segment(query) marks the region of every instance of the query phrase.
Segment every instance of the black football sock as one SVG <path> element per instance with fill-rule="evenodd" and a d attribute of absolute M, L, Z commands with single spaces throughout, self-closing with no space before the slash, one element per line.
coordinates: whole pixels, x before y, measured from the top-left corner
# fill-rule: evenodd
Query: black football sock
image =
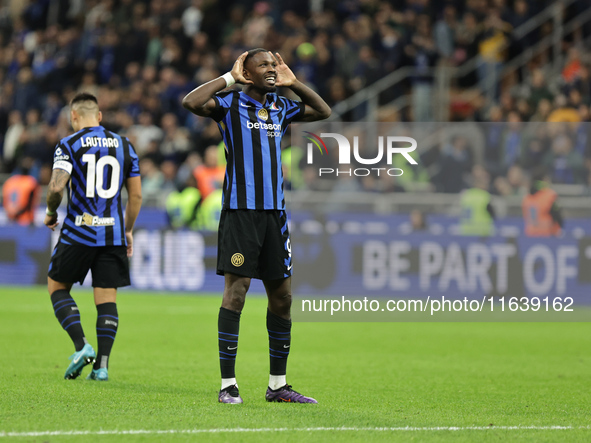
<path fill-rule="evenodd" d="M 237 352 L 239 329 L 240 313 L 221 307 L 219 312 L 218 323 L 218 334 L 219 354 L 221 374 L 221 379 L 230 379 L 235 378 L 235 361 Z"/>
<path fill-rule="evenodd" d="M 56 318 L 57 318 L 64 330 L 68 333 L 74 344 L 76 352 L 80 351 L 87 342 L 81 325 L 79 309 L 67 290 L 56 290 L 51 296 L 51 300 Z"/>
<path fill-rule="evenodd" d="M 97 320 L 96 327 L 98 348 L 97 352 L 97 356 L 94 364 L 93 369 L 108 368 L 108 361 L 116 335 L 119 321 L 117 307 L 116 303 L 109 302 L 97 305 Z"/>
<path fill-rule="evenodd" d="M 273 376 L 282 376 L 286 374 L 287 359 L 290 351 L 291 335 L 291 320 L 286 320 L 274 314 L 268 310 L 266 323 L 269 336 L 270 373 Z"/>

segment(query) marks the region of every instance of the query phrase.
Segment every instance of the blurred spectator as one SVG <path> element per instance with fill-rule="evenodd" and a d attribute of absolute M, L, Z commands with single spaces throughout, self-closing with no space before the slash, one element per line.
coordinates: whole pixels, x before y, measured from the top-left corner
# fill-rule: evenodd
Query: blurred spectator
<path fill-rule="evenodd" d="M 350 84 L 353 91 L 357 91 L 372 84 L 381 78 L 382 73 L 380 63 L 375 57 L 372 50 L 369 46 L 361 46 L 359 53 L 359 59 L 355 67 L 354 67 Z"/>
<path fill-rule="evenodd" d="M 190 152 L 185 161 L 178 167 L 176 181 L 177 179 L 177 183 L 185 183 L 188 178 L 193 175 L 193 171 L 200 165 L 202 164 L 202 156 L 195 152 Z"/>
<path fill-rule="evenodd" d="M 577 111 L 573 107 L 568 104 L 567 99 L 564 95 L 558 95 L 555 100 L 555 108 L 550 114 L 547 119 L 548 122 L 580 122 L 580 117 Z"/>
<path fill-rule="evenodd" d="M 20 111 L 14 110 L 9 113 L 8 120 L 8 128 L 4 137 L 3 152 L 3 162 L 8 171 L 12 170 L 15 163 L 18 147 L 25 128 Z"/>
<path fill-rule="evenodd" d="M 186 182 L 176 189 L 169 193 L 166 200 L 166 210 L 170 226 L 176 229 L 185 228 L 196 230 L 199 229 L 199 225 L 198 214 L 202 200 L 201 194 L 195 187 L 196 183 L 194 177 L 189 176 Z"/>
<path fill-rule="evenodd" d="M 225 166 L 218 164 L 218 147 L 215 145 L 210 145 L 205 151 L 203 162 L 203 164 L 196 167 L 193 173 L 196 180 L 197 186 L 203 198 L 207 198 L 210 193 L 217 189 L 222 189 L 225 175 Z"/>
<path fill-rule="evenodd" d="M 426 231 L 428 228 L 427 222 L 425 214 L 421 211 L 417 209 L 413 209 L 410 213 L 410 220 L 412 231 L 417 232 L 422 231 Z"/>
<path fill-rule="evenodd" d="M 199 228 L 208 231 L 217 231 L 219 223 L 222 207 L 222 198 L 223 191 L 218 189 L 209 194 L 203 201 L 199 209 L 198 218 L 199 216 Z"/>
<path fill-rule="evenodd" d="M 490 178 L 488 173 L 482 166 L 475 166 L 473 170 L 474 184 L 472 188 L 464 190 L 461 194 L 460 199 L 461 214 L 460 219 L 460 234 L 467 236 L 491 236 L 494 225 L 495 214 L 491 202 L 491 196 L 489 192 Z"/>
<path fill-rule="evenodd" d="M 434 30 L 434 34 L 436 45 L 439 55 L 445 59 L 451 59 L 454 53 L 455 48 L 454 45 L 454 38 L 457 26 L 456 15 L 456 8 L 452 5 L 449 4 L 444 7 L 442 18 L 435 23 Z"/>
<path fill-rule="evenodd" d="M 528 2 L 525 0 L 514 0 L 513 12 L 508 19 L 508 22 L 514 30 L 527 22 L 531 16 L 530 14 Z M 528 33 L 524 39 L 519 43 L 518 49 L 522 50 L 533 45 L 535 36 L 531 33 Z"/>
<path fill-rule="evenodd" d="M 28 110 L 26 114 L 26 127 L 20 138 L 20 155 L 31 157 L 40 165 L 44 163 L 50 163 L 52 156 L 51 148 L 47 144 L 46 136 L 47 128 L 40 120 L 40 113 L 38 109 L 33 108 Z"/>
<path fill-rule="evenodd" d="M 443 147 L 440 163 L 440 169 L 437 175 L 433 179 L 434 184 L 439 192 L 450 193 L 458 193 L 466 188 L 466 180 L 465 176 L 472 170 L 473 162 L 472 148 L 468 145 L 468 141 L 465 137 L 457 135 L 450 142 Z"/>
<path fill-rule="evenodd" d="M 177 173 L 178 169 L 176 163 L 170 160 L 164 160 L 160 166 L 163 178 L 163 184 L 161 189 L 163 193 L 167 193 L 177 189 Z"/>
<path fill-rule="evenodd" d="M 562 71 L 562 76 L 565 82 L 568 84 L 574 83 L 580 76 L 582 70 L 582 66 L 580 57 L 580 53 L 577 47 L 570 47 L 567 53 L 567 59 L 564 67 Z"/>
<path fill-rule="evenodd" d="M 540 101 L 545 99 L 552 103 L 553 95 L 547 87 L 545 77 L 543 71 L 540 69 L 535 69 L 532 73 L 531 87 L 529 93 L 529 102 L 532 108 L 537 109 Z"/>
<path fill-rule="evenodd" d="M 498 95 L 496 86 L 498 85 L 500 74 L 505 57 L 508 40 L 508 35 L 511 30 L 511 25 L 502 20 L 499 9 L 491 8 L 487 16 L 484 21 L 484 29 L 479 37 L 480 41 L 479 46 L 479 63 L 478 72 L 481 91 L 489 91 L 494 88 L 496 97 Z"/>
<path fill-rule="evenodd" d="M 413 209 L 409 214 L 409 220 L 398 225 L 398 230 L 400 234 L 404 235 L 408 235 L 414 232 L 423 233 L 429 229 L 427 222 L 425 213 L 418 209 Z"/>
<path fill-rule="evenodd" d="M 497 177 L 494 182 L 494 188 L 499 195 L 504 196 L 522 195 L 525 191 L 524 187 L 525 183 L 523 171 L 519 165 L 512 165 L 509 169 L 506 177 L 502 176 Z"/>
<path fill-rule="evenodd" d="M 495 176 L 499 175 L 502 171 L 501 152 L 500 146 L 503 139 L 503 136 L 506 126 L 503 122 L 503 116 L 501 108 L 498 106 L 493 106 L 489 111 L 488 120 L 490 123 L 485 124 L 483 128 L 485 135 L 484 160 L 484 164 L 488 171 Z"/>
<path fill-rule="evenodd" d="M 454 60 L 457 65 L 461 64 L 468 60 L 471 60 L 478 55 L 478 44 L 481 27 L 478 23 L 475 14 L 468 10 L 464 14 L 462 22 L 457 25 L 455 37 L 455 45 Z M 470 71 L 459 79 L 459 84 L 463 87 L 470 87 L 476 84 L 477 78 L 474 72 Z"/>
<path fill-rule="evenodd" d="M 302 149 L 297 146 L 289 146 L 281 151 L 281 159 L 284 182 L 284 189 L 288 190 L 295 189 L 299 189 L 303 183 L 302 168 L 303 170 L 304 153 Z"/>
<path fill-rule="evenodd" d="M 295 53 L 297 54 L 293 64 L 292 69 L 296 76 L 302 81 L 306 83 L 312 83 L 317 88 L 318 83 L 317 74 L 317 65 L 316 60 L 317 52 L 315 46 L 311 43 L 305 42 L 297 46 Z"/>
<path fill-rule="evenodd" d="M 156 198 L 161 193 L 161 189 L 164 183 L 164 178 L 162 173 L 153 160 L 148 157 L 144 157 L 139 163 L 141 175 L 142 187 L 142 192 L 147 200 Z"/>
<path fill-rule="evenodd" d="M 34 159 L 26 157 L 22 160 L 16 174 L 7 179 L 2 188 L 3 205 L 9 220 L 14 221 L 21 225 L 26 226 L 34 223 L 35 211 L 39 203 L 40 192 L 40 188 L 36 179 L 28 174 L 33 164 Z"/>
<path fill-rule="evenodd" d="M 434 66 L 437 56 L 435 44 L 432 38 L 430 25 L 428 16 L 423 15 L 418 18 L 417 30 L 416 34 L 412 37 L 410 44 L 405 47 L 405 53 L 412 59 L 415 70 L 412 82 L 412 95 L 413 113 L 414 121 L 421 122 L 432 121 L 432 107 L 433 76 L 430 72 L 430 67 Z"/>
<path fill-rule="evenodd" d="M 556 236 L 560 234 L 563 224 L 563 220 L 560 208 L 557 203 L 557 196 L 556 192 L 552 190 L 544 179 L 543 169 L 533 175 L 529 193 L 524 198 L 522 202 L 522 209 L 525 226 L 525 234 L 530 237 L 545 237 Z"/>
<path fill-rule="evenodd" d="M 203 19 L 203 15 L 202 10 L 203 0 L 191 0 L 190 6 L 184 11 L 181 18 L 185 35 L 189 38 L 196 34 L 200 31 L 201 23 Z"/>
<path fill-rule="evenodd" d="M 549 148 L 548 147 L 545 139 L 541 139 L 536 137 L 528 141 L 523 150 L 521 161 L 522 166 L 528 171 L 532 171 L 537 169 L 543 165 L 544 160 Z"/>
<path fill-rule="evenodd" d="M 162 117 L 161 126 L 164 132 L 164 136 L 160 145 L 160 151 L 165 158 L 173 160 L 177 163 L 181 162 L 185 159 L 190 146 L 189 141 L 189 133 L 186 128 L 178 126 L 177 117 L 172 113 L 167 113 Z"/>
<path fill-rule="evenodd" d="M 31 69 L 27 67 L 24 67 L 19 70 L 15 87 L 14 98 L 14 109 L 19 110 L 23 115 L 26 114 L 29 109 L 38 107 L 39 93 L 38 86 L 34 81 Z"/>
<path fill-rule="evenodd" d="M 135 125 L 130 128 L 130 135 L 133 139 L 133 143 L 137 153 L 141 157 L 148 149 L 148 144 L 152 141 L 161 141 L 164 135 L 163 130 L 157 126 L 153 124 L 153 120 L 152 115 L 148 112 L 142 112 L 139 116 L 139 124 Z"/>
<path fill-rule="evenodd" d="M 586 65 L 582 65 L 578 76 L 576 80 L 572 83 L 571 87 L 577 90 L 581 93 L 582 97 L 582 101 L 588 105 L 591 104 L 591 79 L 590 68 Z"/>
<path fill-rule="evenodd" d="M 270 4 L 264 1 L 259 1 L 254 4 L 252 12 L 247 18 L 243 26 L 244 42 L 246 47 L 253 48 L 261 47 L 265 46 L 267 35 L 271 28 L 273 21 L 271 17 L 267 14 L 270 10 Z"/>
<path fill-rule="evenodd" d="M 582 184 L 586 182 L 586 178 L 585 173 L 583 159 L 581 155 L 573 151 L 573 144 L 571 139 L 566 135 L 560 135 L 553 140 L 552 147 L 550 152 L 545 160 L 545 165 L 548 169 L 550 177 L 553 183 L 568 184 Z"/>
<path fill-rule="evenodd" d="M 552 104 L 549 99 L 542 98 L 539 102 L 536 111 L 530 118 L 530 122 L 544 122 L 549 121 L 549 117 L 552 110 Z"/>
<path fill-rule="evenodd" d="M 521 153 L 522 133 L 523 128 L 520 115 L 517 112 L 513 111 L 508 114 L 508 122 L 504 136 L 502 147 L 502 170 L 504 172 L 511 166 L 517 162 Z"/>

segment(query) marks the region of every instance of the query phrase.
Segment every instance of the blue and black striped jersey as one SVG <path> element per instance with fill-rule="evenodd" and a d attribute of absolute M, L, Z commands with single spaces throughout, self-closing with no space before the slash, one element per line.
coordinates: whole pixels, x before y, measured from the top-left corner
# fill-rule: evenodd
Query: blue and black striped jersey
<path fill-rule="evenodd" d="M 217 122 L 225 144 L 227 165 L 223 189 L 223 209 L 285 210 L 285 202 L 283 188 L 283 177 L 281 165 L 281 140 L 289 124 L 305 110 L 305 104 L 269 92 L 264 106 L 243 92 L 232 90 L 213 95 L 217 106 L 211 115 Z"/>
<path fill-rule="evenodd" d="M 128 139 L 108 131 L 102 126 L 83 128 L 83 129 L 63 139 L 57 144 L 54 154 L 53 169 L 59 168 L 68 172 L 71 176 L 67 186 L 68 204 L 67 215 L 62 224 L 60 242 L 67 244 L 74 244 L 90 246 L 118 246 L 126 244 L 123 210 L 121 200 L 121 191 L 126 179 L 130 177 L 139 176 L 139 168 L 137 154 Z"/>

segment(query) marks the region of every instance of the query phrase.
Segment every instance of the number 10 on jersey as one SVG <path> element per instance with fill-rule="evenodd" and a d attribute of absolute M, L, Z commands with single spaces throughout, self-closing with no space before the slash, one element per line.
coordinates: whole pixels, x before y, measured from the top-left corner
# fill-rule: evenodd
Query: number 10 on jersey
<path fill-rule="evenodd" d="M 95 198 L 95 190 L 99 197 L 106 199 L 112 198 L 118 193 L 118 185 L 120 177 L 120 165 L 116 158 L 112 156 L 106 156 L 99 158 L 97 162 L 94 154 L 83 154 L 82 159 L 83 163 L 88 163 L 87 172 L 86 198 Z M 104 169 L 107 165 L 111 166 L 110 177 L 110 185 L 108 189 L 104 189 Z"/>

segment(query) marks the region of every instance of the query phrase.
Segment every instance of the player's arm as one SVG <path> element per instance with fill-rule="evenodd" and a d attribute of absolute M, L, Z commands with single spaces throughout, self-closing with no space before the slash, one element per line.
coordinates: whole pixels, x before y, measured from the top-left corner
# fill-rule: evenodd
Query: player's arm
<path fill-rule="evenodd" d="M 182 106 L 194 114 L 205 117 L 211 117 L 217 105 L 213 98 L 214 94 L 221 91 L 234 83 L 247 84 L 252 84 L 252 81 L 246 80 L 243 75 L 244 67 L 244 61 L 248 52 L 244 52 L 236 61 L 231 71 L 198 87 L 185 96 L 182 101 Z"/>
<path fill-rule="evenodd" d="M 53 169 L 51 178 L 48 186 L 46 203 L 47 202 L 46 216 L 43 223 L 53 231 L 58 224 L 58 217 L 57 210 L 61 203 L 66 185 L 70 179 L 70 173 L 63 169 L 59 168 Z"/>
<path fill-rule="evenodd" d="M 305 111 L 296 120 L 303 121 L 309 122 L 326 119 L 331 115 L 331 109 L 327 103 L 314 91 L 298 80 L 289 67 L 285 63 L 279 53 L 274 54 L 270 53 L 274 58 L 276 62 L 277 76 L 276 86 L 281 86 L 288 87 L 296 94 L 300 97 L 305 106 Z"/>
<path fill-rule="evenodd" d="M 140 211 L 142 201 L 141 180 L 140 176 L 126 178 L 125 184 L 128 195 L 128 200 L 125 215 L 125 233 L 127 241 L 127 256 L 131 257 L 133 253 L 133 234 L 132 234 L 135 223 Z"/>
<path fill-rule="evenodd" d="M 328 118 L 331 114 L 331 109 L 327 103 L 313 90 L 298 80 L 289 88 L 293 91 L 300 97 L 305 106 L 305 111 L 296 119 L 299 121 L 304 121 L 309 122 L 321 120 Z"/>

